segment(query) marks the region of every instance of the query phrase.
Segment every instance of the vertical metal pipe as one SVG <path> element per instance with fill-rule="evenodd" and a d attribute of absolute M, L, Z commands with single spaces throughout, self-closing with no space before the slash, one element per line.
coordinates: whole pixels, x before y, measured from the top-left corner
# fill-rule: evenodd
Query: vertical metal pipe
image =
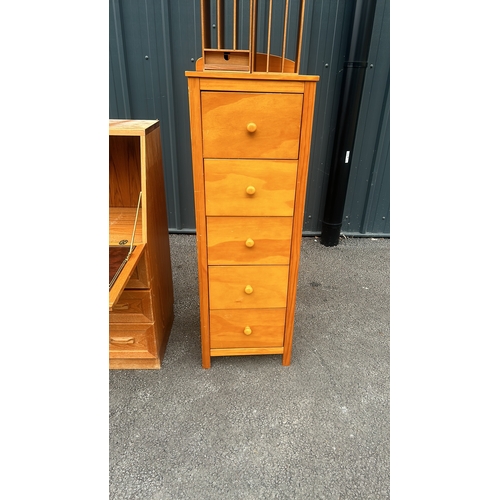
<path fill-rule="evenodd" d="M 355 137 L 370 46 L 376 4 L 376 0 L 357 0 L 354 13 L 350 46 L 348 59 L 344 64 L 340 103 L 337 117 L 334 142 L 334 147 L 328 182 L 327 195 L 322 223 L 321 244 L 328 246 L 338 246 L 346 196 Z"/>

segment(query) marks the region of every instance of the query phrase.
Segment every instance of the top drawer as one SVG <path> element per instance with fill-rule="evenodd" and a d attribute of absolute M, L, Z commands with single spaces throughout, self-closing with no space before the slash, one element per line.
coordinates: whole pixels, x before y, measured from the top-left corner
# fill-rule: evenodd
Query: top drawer
<path fill-rule="evenodd" d="M 201 92 L 202 108 L 203 154 L 204 158 L 251 158 L 294 159 L 298 157 L 299 141 L 303 98 L 302 94 L 245 93 L 239 92 Z"/>

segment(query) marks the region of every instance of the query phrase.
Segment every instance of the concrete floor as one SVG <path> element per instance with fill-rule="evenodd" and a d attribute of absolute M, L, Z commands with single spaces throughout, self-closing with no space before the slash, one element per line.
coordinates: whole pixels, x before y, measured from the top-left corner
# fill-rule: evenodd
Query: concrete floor
<path fill-rule="evenodd" d="M 337 247 L 324 247 L 313 237 L 303 238 L 297 297 L 292 363 L 287 368 L 281 365 L 281 356 L 259 356 L 212 358 L 212 369 L 202 370 L 199 334 L 199 310 L 195 235 L 170 235 L 175 299 L 175 319 L 162 368 L 154 371 L 130 370 L 110 371 L 110 499 L 158 500 L 181 499 L 388 499 L 390 475 L 389 430 L 390 391 L 389 386 L 389 268 L 390 240 L 369 238 L 343 239 Z"/>

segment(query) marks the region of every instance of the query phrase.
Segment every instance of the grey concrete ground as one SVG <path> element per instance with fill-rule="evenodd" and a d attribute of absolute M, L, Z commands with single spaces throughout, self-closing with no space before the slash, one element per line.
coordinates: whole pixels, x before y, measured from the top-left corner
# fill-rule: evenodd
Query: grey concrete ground
<path fill-rule="evenodd" d="M 110 499 L 158 500 L 203 499 L 389 499 L 389 339 L 389 239 L 345 239 L 336 247 L 325 248 L 314 238 L 303 238 L 298 288 L 292 363 L 287 367 L 281 366 L 281 356 L 260 356 L 212 358 L 212 369 L 204 370 L 201 366 L 195 236 L 170 235 L 175 297 L 175 320 L 161 371 L 123 370 L 110 372 Z"/>

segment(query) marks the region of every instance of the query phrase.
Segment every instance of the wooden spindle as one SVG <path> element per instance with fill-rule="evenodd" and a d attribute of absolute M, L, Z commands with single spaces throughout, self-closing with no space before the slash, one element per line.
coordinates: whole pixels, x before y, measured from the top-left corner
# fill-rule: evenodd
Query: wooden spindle
<path fill-rule="evenodd" d="M 272 15 L 272 8 L 273 0 L 270 0 L 269 6 L 268 27 L 268 38 L 267 57 L 266 72 L 269 72 L 270 62 L 270 56 L 271 36 Z"/>
<path fill-rule="evenodd" d="M 305 2 L 305 0 L 300 0 L 299 20 L 298 41 L 297 46 L 297 50 L 295 66 L 295 73 L 299 74 L 300 68 L 300 59 L 302 47 L 303 25 L 304 24 Z"/>
<path fill-rule="evenodd" d="M 237 43 L 238 23 L 238 16 L 237 18 L 238 12 L 238 0 L 234 0 L 233 5 L 233 50 L 237 50 Z"/>
<path fill-rule="evenodd" d="M 281 66 L 281 70 L 282 74 L 284 72 L 285 60 L 286 49 L 287 29 L 288 20 L 289 4 L 289 0 L 286 0 L 285 8 L 284 23 L 283 41 L 282 52 Z"/>
<path fill-rule="evenodd" d="M 224 49 L 224 0 L 217 0 L 217 39 L 218 49 Z"/>
<path fill-rule="evenodd" d="M 257 31 L 257 0 L 250 0 L 250 31 L 249 36 L 250 62 L 250 71 L 252 72 L 256 70 L 257 48 L 256 49 Z"/>
<path fill-rule="evenodd" d="M 201 7 L 200 11 L 201 15 L 201 26 L 202 54 L 204 54 L 205 49 L 211 48 L 211 37 L 210 14 L 210 0 L 200 0 Z"/>

